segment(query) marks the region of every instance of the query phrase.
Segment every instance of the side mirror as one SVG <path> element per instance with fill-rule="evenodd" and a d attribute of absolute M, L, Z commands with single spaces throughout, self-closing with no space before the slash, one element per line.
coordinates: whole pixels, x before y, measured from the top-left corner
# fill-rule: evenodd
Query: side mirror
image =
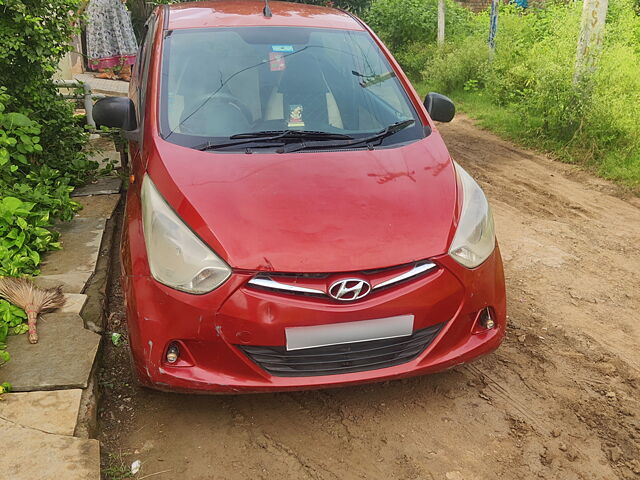
<path fill-rule="evenodd" d="M 93 119 L 98 127 L 103 126 L 121 129 L 125 131 L 132 131 L 137 129 L 137 124 L 135 112 L 135 108 L 132 101 L 126 97 L 106 97 L 97 101 L 93 107 Z"/>
<path fill-rule="evenodd" d="M 432 92 L 427 94 L 424 103 L 424 105 L 431 118 L 435 121 L 442 122 L 449 122 L 455 117 L 455 106 L 452 100 L 445 96 L 437 93 Z"/>

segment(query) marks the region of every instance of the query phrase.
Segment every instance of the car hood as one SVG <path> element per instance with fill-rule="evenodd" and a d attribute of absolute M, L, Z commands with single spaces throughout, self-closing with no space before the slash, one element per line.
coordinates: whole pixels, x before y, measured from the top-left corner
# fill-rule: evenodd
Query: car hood
<path fill-rule="evenodd" d="M 440 135 L 435 131 L 425 139 L 401 147 L 371 150 L 296 153 L 290 154 L 259 154 L 200 152 L 159 140 L 147 166 L 150 176 L 162 194 L 185 222 L 230 265 L 237 269 L 308 273 L 357 271 L 398 265 L 444 253 L 452 236 L 456 205 L 456 180 L 454 168 Z"/>

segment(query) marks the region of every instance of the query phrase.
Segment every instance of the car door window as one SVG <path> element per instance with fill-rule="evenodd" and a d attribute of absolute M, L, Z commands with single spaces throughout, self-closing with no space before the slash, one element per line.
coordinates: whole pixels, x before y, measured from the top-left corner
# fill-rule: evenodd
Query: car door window
<path fill-rule="evenodd" d="M 136 83 L 132 97 L 133 102 L 136 107 L 136 113 L 138 124 L 142 130 L 144 122 L 144 116 L 146 93 L 148 82 L 149 67 L 156 21 L 156 16 L 152 14 L 146 22 L 143 33 L 143 40 L 138 52 L 138 56 L 136 64 L 134 68 L 134 76 Z"/>

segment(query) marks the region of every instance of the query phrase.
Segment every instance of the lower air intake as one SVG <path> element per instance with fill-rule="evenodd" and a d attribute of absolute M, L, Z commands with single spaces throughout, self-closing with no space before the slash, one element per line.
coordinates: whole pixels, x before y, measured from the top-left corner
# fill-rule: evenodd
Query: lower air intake
<path fill-rule="evenodd" d="M 351 373 L 384 368 L 406 363 L 416 358 L 429 346 L 441 329 L 444 323 L 415 331 L 411 336 L 322 347 L 318 347 L 292 351 L 287 351 L 285 347 L 245 346 L 238 346 L 250 359 L 273 376 L 286 377 L 315 376 Z"/>

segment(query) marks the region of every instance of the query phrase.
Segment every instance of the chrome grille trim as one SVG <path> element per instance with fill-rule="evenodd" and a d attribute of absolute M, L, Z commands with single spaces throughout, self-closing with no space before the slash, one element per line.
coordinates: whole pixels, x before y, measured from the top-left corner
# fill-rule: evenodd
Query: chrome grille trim
<path fill-rule="evenodd" d="M 419 275 L 433 269 L 437 267 L 435 263 L 428 262 L 416 266 L 411 270 L 381 283 L 373 286 L 373 290 L 374 290 L 392 285 Z"/>
<path fill-rule="evenodd" d="M 269 277 L 255 277 L 248 282 L 249 285 L 288 292 L 293 293 L 298 293 L 319 295 L 326 296 L 326 294 L 323 290 L 312 289 L 304 287 L 300 287 L 293 285 L 281 283 L 274 280 Z"/>
<path fill-rule="evenodd" d="M 325 297 L 329 297 L 326 291 L 298 286 L 277 281 L 266 275 L 255 277 L 248 281 L 248 285 L 258 287 L 294 294 L 312 295 L 316 295 Z M 413 278 L 436 268 L 438 266 L 431 262 L 426 262 L 417 265 L 410 270 L 379 284 L 371 286 L 373 291 L 383 288 L 388 287 L 400 282 Z"/>

